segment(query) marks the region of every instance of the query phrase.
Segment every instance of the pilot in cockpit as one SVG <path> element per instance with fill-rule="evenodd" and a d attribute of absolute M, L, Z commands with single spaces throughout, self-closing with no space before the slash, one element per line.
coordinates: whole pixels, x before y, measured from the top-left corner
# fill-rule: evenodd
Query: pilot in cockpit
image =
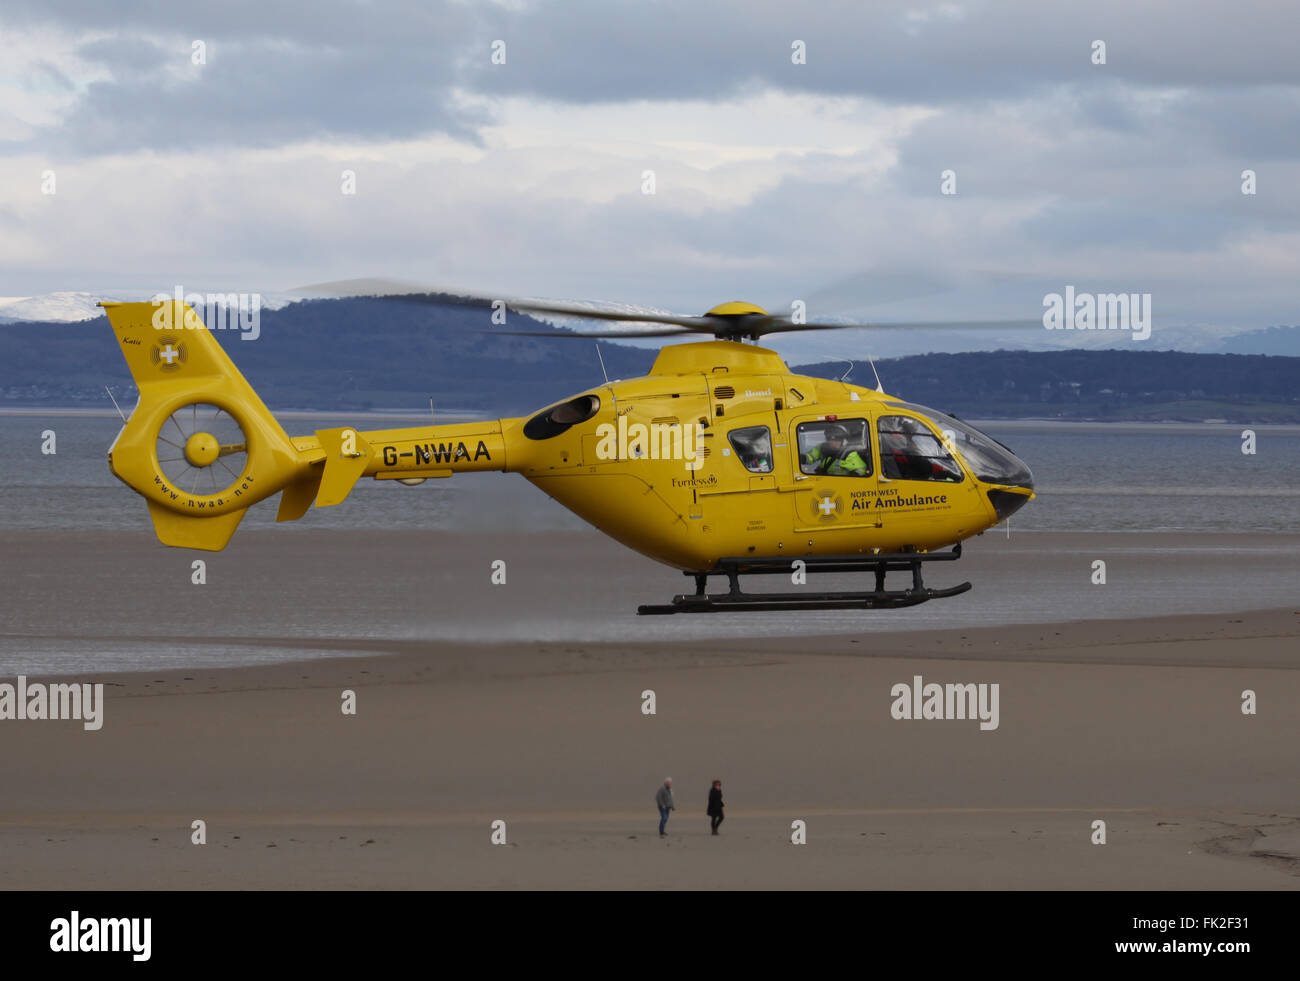
<path fill-rule="evenodd" d="M 804 471 L 835 476 L 868 476 L 869 466 L 856 449 L 847 449 L 848 430 L 844 426 L 837 423 L 826 427 L 824 442 L 812 449 L 803 459 Z"/>

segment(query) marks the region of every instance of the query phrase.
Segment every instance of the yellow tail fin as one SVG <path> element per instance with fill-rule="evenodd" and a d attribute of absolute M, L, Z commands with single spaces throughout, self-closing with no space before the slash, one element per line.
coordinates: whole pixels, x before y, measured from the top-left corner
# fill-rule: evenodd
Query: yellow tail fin
<path fill-rule="evenodd" d="M 166 545 L 208 550 L 224 549 L 247 508 L 291 484 L 312 480 L 311 460 L 296 447 L 194 311 L 184 304 L 170 300 L 158 303 L 102 303 L 139 392 L 139 401 L 108 453 L 112 473 L 147 499 L 158 538 Z"/>

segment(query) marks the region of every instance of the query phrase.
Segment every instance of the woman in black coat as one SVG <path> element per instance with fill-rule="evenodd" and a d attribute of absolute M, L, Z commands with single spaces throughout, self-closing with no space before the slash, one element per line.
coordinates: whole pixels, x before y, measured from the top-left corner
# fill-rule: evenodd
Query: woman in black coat
<path fill-rule="evenodd" d="M 709 794 L 707 812 L 711 819 L 711 830 L 713 835 L 717 835 L 719 826 L 723 820 L 723 805 L 721 785 L 721 780 L 715 780 Z"/>

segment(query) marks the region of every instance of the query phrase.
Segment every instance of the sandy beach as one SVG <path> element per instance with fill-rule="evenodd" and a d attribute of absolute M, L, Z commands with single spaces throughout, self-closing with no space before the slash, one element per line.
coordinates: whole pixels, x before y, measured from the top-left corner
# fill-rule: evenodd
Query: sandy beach
<path fill-rule="evenodd" d="M 0 721 L 0 888 L 799 888 L 1294 889 L 1300 886 L 1300 675 L 1295 671 L 1300 607 L 1258 609 L 1242 594 L 1238 611 L 922 629 L 858 632 L 849 618 L 838 633 L 743 636 L 647 640 L 647 620 L 624 615 L 625 641 L 521 639 L 477 641 L 371 628 L 404 609 L 437 607 L 447 563 L 426 538 L 329 533 L 250 534 L 238 550 L 210 557 L 209 586 L 189 584 L 190 554 L 159 549 L 148 534 L 7 534 L 4 636 L 12 649 L 57 637 L 69 645 L 157 645 L 188 636 L 221 651 L 236 643 L 290 657 L 323 650 L 334 656 L 246 667 L 186 667 L 74 677 L 105 684 L 104 727 L 92 733 L 75 721 Z M 591 535 L 515 540 L 521 570 L 545 565 L 558 543 L 570 562 L 550 586 L 555 605 L 576 577 L 619 589 L 621 609 L 679 588 L 672 575 Z M 894 719 L 892 687 L 922 681 L 999 686 L 997 727 L 971 719 Z M 998 562 L 1039 562 L 1042 577 L 1074 559 L 1067 535 L 1005 544 L 961 571 L 985 594 L 996 592 Z M 719 837 L 710 837 L 704 802 L 712 779 L 722 779 L 728 812 Z M 311 612 L 329 603 L 357 627 L 330 639 L 311 629 Z M 652 795 L 672 775 L 679 805 L 661 841 Z M 513 618 L 505 593 L 474 586 L 449 601 L 483 594 L 481 617 Z M 1222 564 L 1286 561 L 1241 550 Z M 246 571 L 237 591 L 220 574 L 236 563 Z M 194 820 L 206 821 L 207 845 L 190 843 Z M 1242 691 L 1256 692 L 1258 714 L 1242 714 Z M 793 821 L 805 822 L 807 844 L 791 844 Z M 356 715 L 341 712 L 343 691 L 356 692 Z M 485 557 L 509 543 L 476 537 Z M 1133 535 L 1093 546 L 1131 550 Z M 494 821 L 505 822 L 506 845 L 492 844 Z M 1106 844 L 1093 844 L 1094 821 L 1105 821 Z M 655 714 L 642 713 L 645 692 L 654 691 Z"/>

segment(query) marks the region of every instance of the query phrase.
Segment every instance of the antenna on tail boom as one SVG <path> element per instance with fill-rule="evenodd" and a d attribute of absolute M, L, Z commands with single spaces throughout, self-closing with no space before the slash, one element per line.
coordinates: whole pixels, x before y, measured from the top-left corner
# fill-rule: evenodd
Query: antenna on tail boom
<path fill-rule="evenodd" d="M 126 424 L 127 418 L 123 413 L 112 394 L 109 386 L 105 385 L 105 388 L 108 395 L 119 415 L 124 425 Z"/>

